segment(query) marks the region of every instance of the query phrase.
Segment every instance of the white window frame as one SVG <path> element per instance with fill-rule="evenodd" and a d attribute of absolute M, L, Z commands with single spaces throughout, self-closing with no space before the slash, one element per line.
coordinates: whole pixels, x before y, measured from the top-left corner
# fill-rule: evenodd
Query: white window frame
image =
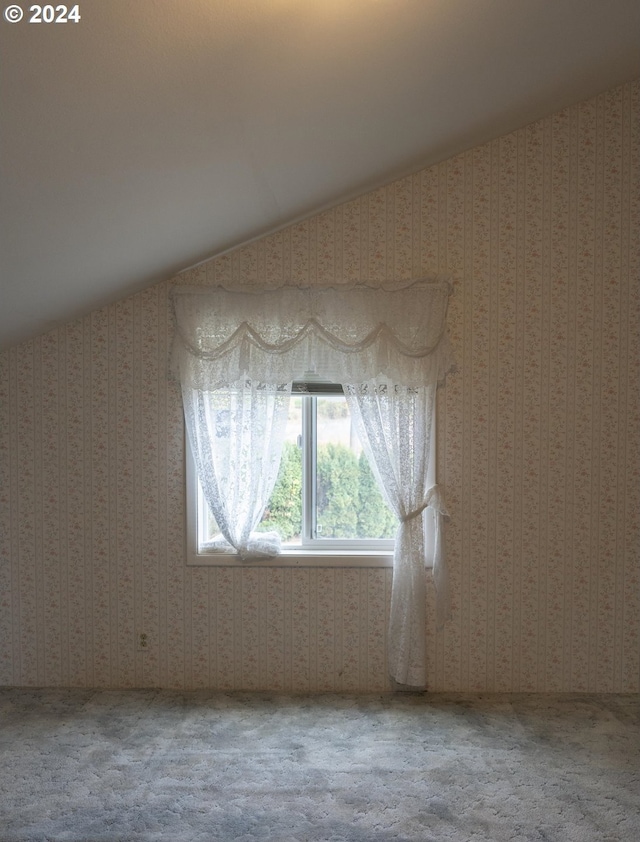
<path fill-rule="evenodd" d="M 187 566 L 258 567 L 353 567 L 384 568 L 393 566 L 394 539 L 324 539 L 314 536 L 315 496 L 315 462 L 317 447 L 303 447 L 303 484 L 307 485 L 306 505 L 303 504 L 301 544 L 292 546 L 283 546 L 280 554 L 271 558 L 242 560 L 236 552 L 229 551 L 199 550 L 204 538 L 203 526 L 207 518 L 207 506 L 201 491 L 194 458 L 188 438 L 185 434 Z M 310 401 L 303 401 L 303 441 L 314 441 L 316 420 L 315 401 L 319 394 L 339 394 L 339 390 L 317 392 L 302 390 L 294 393 L 309 397 Z M 426 542 L 429 549 L 427 567 L 432 566 L 435 529 L 433 514 L 430 509 L 425 509 Z M 435 484 L 435 418 L 431 439 L 431 457 L 429 463 L 429 485 Z"/>

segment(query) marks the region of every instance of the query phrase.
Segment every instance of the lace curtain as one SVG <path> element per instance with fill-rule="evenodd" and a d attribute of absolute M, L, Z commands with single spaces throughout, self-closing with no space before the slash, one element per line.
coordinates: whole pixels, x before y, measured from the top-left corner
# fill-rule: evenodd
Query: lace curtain
<path fill-rule="evenodd" d="M 352 414 L 356 420 L 365 451 L 389 506 L 398 518 L 398 527 L 395 540 L 388 650 L 390 672 L 396 683 L 414 686 L 424 686 L 426 658 L 424 629 L 426 624 L 425 535 L 424 515 L 428 506 L 434 510 L 435 521 L 434 576 L 437 586 L 438 623 L 444 622 L 449 600 L 444 573 L 441 537 L 442 531 L 441 518 L 446 515 L 440 490 L 435 486 L 428 486 L 429 464 L 435 407 L 435 385 L 416 387 L 397 386 L 390 388 L 372 381 L 358 386 L 346 386 L 345 393 Z"/>
<path fill-rule="evenodd" d="M 421 280 L 400 288 L 386 289 L 367 286 L 310 288 L 284 287 L 274 290 L 229 290 L 219 287 L 174 287 L 172 294 L 177 326 L 171 365 L 182 386 L 186 421 L 204 494 L 224 536 L 224 547 L 235 548 L 243 558 L 278 553 L 278 538 L 254 532 L 276 481 L 286 422 L 286 409 L 292 381 L 310 370 L 343 385 L 373 469 L 390 506 L 399 518 L 395 549 L 389 639 L 390 675 L 399 683 L 422 687 L 425 682 L 425 629 L 426 591 L 423 510 L 428 506 L 434 510 L 436 525 L 434 576 L 439 621 L 444 618 L 448 605 L 442 524 L 445 508 L 438 486 L 428 487 L 427 476 L 435 403 L 435 389 L 453 363 L 446 330 L 446 314 L 450 285 L 443 280 Z"/>
<path fill-rule="evenodd" d="M 195 388 L 210 390 L 246 379 L 264 383 L 286 383 L 310 369 L 336 383 L 360 383 L 373 378 L 392 384 L 416 385 L 439 382 L 450 365 L 450 350 L 445 328 L 446 312 L 450 287 L 447 281 L 417 282 L 403 288 L 390 290 L 359 286 L 312 288 L 283 287 L 275 290 L 232 291 L 217 287 L 174 287 L 172 292 L 177 332 L 172 362 L 181 381 Z"/>
<path fill-rule="evenodd" d="M 194 389 L 183 385 L 183 400 L 186 426 L 203 494 L 223 537 L 221 541 L 211 543 L 204 548 L 222 551 L 236 551 L 243 559 L 277 555 L 280 550 L 280 535 L 275 532 L 256 532 L 276 482 L 285 435 L 291 385 L 279 387 L 243 381 L 230 388 L 222 388 L 214 391 Z"/>

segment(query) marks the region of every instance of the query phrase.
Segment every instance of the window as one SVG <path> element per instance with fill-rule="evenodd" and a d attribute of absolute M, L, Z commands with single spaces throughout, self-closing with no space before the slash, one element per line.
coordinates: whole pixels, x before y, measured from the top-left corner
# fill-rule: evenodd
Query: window
<path fill-rule="evenodd" d="M 359 438 L 340 385 L 316 380 L 294 382 L 289 408 L 286 433 L 278 479 L 257 531 L 275 530 L 282 536 L 282 554 L 276 559 L 258 561 L 255 565 L 300 566 L 387 566 L 391 563 L 397 519 L 384 500 Z M 205 500 L 187 444 L 189 563 L 200 565 L 227 565 L 237 563 L 235 554 L 206 548 L 220 532 Z M 424 510 L 428 539 L 433 533 L 431 510 Z"/>
<path fill-rule="evenodd" d="M 172 370 L 181 384 L 186 427 L 198 472 L 190 470 L 189 534 L 191 563 L 248 564 L 390 564 L 390 555 L 366 547 L 367 540 L 390 540 L 364 535 L 351 520 L 337 522 L 334 497 L 325 495 L 322 408 L 318 395 L 304 395 L 300 405 L 300 441 L 304 493 L 300 517 L 291 531 L 298 543 L 281 553 L 282 537 L 273 530 L 262 531 L 264 516 L 273 522 L 277 500 L 269 499 L 278 480 L 283 446 L 286 440 L 291 387 L 297 373 L 315 367 L 334 382 L 344 384 L 346 401 L 357 420 L 382 488 L 399 519 L 393 553 L 393 579 L 389 625 L 389 673 L 400 685 L 423 686 L 426 679 L 426 578 L 422 573 L 425 563 L 433 567 L 437 624 L 445 623 L 450 606 L 442 526 L 447 513 L 443 490 L 433 482 L 436 390 L 453 363 L 445 322 L 451 285 L 444 279 L 420 279 L 391 289 L 355 286 L 228 290 L 223 287 L 173 287 L 172 292 L 176 328 L 172 354 Z M 224 540 L 202 538 L 203 523 L 213 524 L 198 502 L 196 472 L 219 524 L 224 526 Z"/>

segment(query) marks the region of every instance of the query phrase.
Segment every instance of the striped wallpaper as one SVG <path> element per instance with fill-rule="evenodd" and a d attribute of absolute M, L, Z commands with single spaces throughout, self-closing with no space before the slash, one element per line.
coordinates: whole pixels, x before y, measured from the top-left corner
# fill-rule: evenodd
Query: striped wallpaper
<path fill-rule="evenodd" d="M 637 82 L 620 87 L 184 273 L 173 282 L 265 284 L 407 279 L 438 272 L 454 279 L 448 324 L 459 364 L 438 398 L 438 467 L 451 514 L 446 536 L 454 601 L 453 619 L 440 632 L 428 624 L 430 690 L 639 692 L 640 385 L 639 324 L 640 198 Z M 179 392 L 166 373 L 172 326 L 165 282 L 3 353 L 0 357 L 0 684 L 120 687 L 141 686 L 269 689 L 287 692 L 386 691 L 385 632 L 390 589 L 389 570 L 187 568 L 185 564 L 183 430 Z M 149 636 L 146 650 L 137 645 L 141 632 Z"/>

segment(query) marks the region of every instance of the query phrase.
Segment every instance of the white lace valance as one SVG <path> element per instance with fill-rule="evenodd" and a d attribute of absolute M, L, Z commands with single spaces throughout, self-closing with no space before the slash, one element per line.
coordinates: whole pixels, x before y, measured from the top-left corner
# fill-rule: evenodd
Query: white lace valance
<path fill-rule="evenodd" d="M 282 287 L 274 290 L 234 291 L 219 287 L 174 287 L 172 291 L 177 331 L 173 354 L 174 371 L 184 385 L 207 390 L 246 379 L 266 383 L 286 383 L 310 370 L 336 383 L 360 383 L 372 379 L 411 386 L 432 384 L 442 379 L 451 365 L 451 353 L 445 326 L 450 283 L 439 279 L 416 281 L 402 288 L 386 289 L 363 286 L 343 287 Z"/>

